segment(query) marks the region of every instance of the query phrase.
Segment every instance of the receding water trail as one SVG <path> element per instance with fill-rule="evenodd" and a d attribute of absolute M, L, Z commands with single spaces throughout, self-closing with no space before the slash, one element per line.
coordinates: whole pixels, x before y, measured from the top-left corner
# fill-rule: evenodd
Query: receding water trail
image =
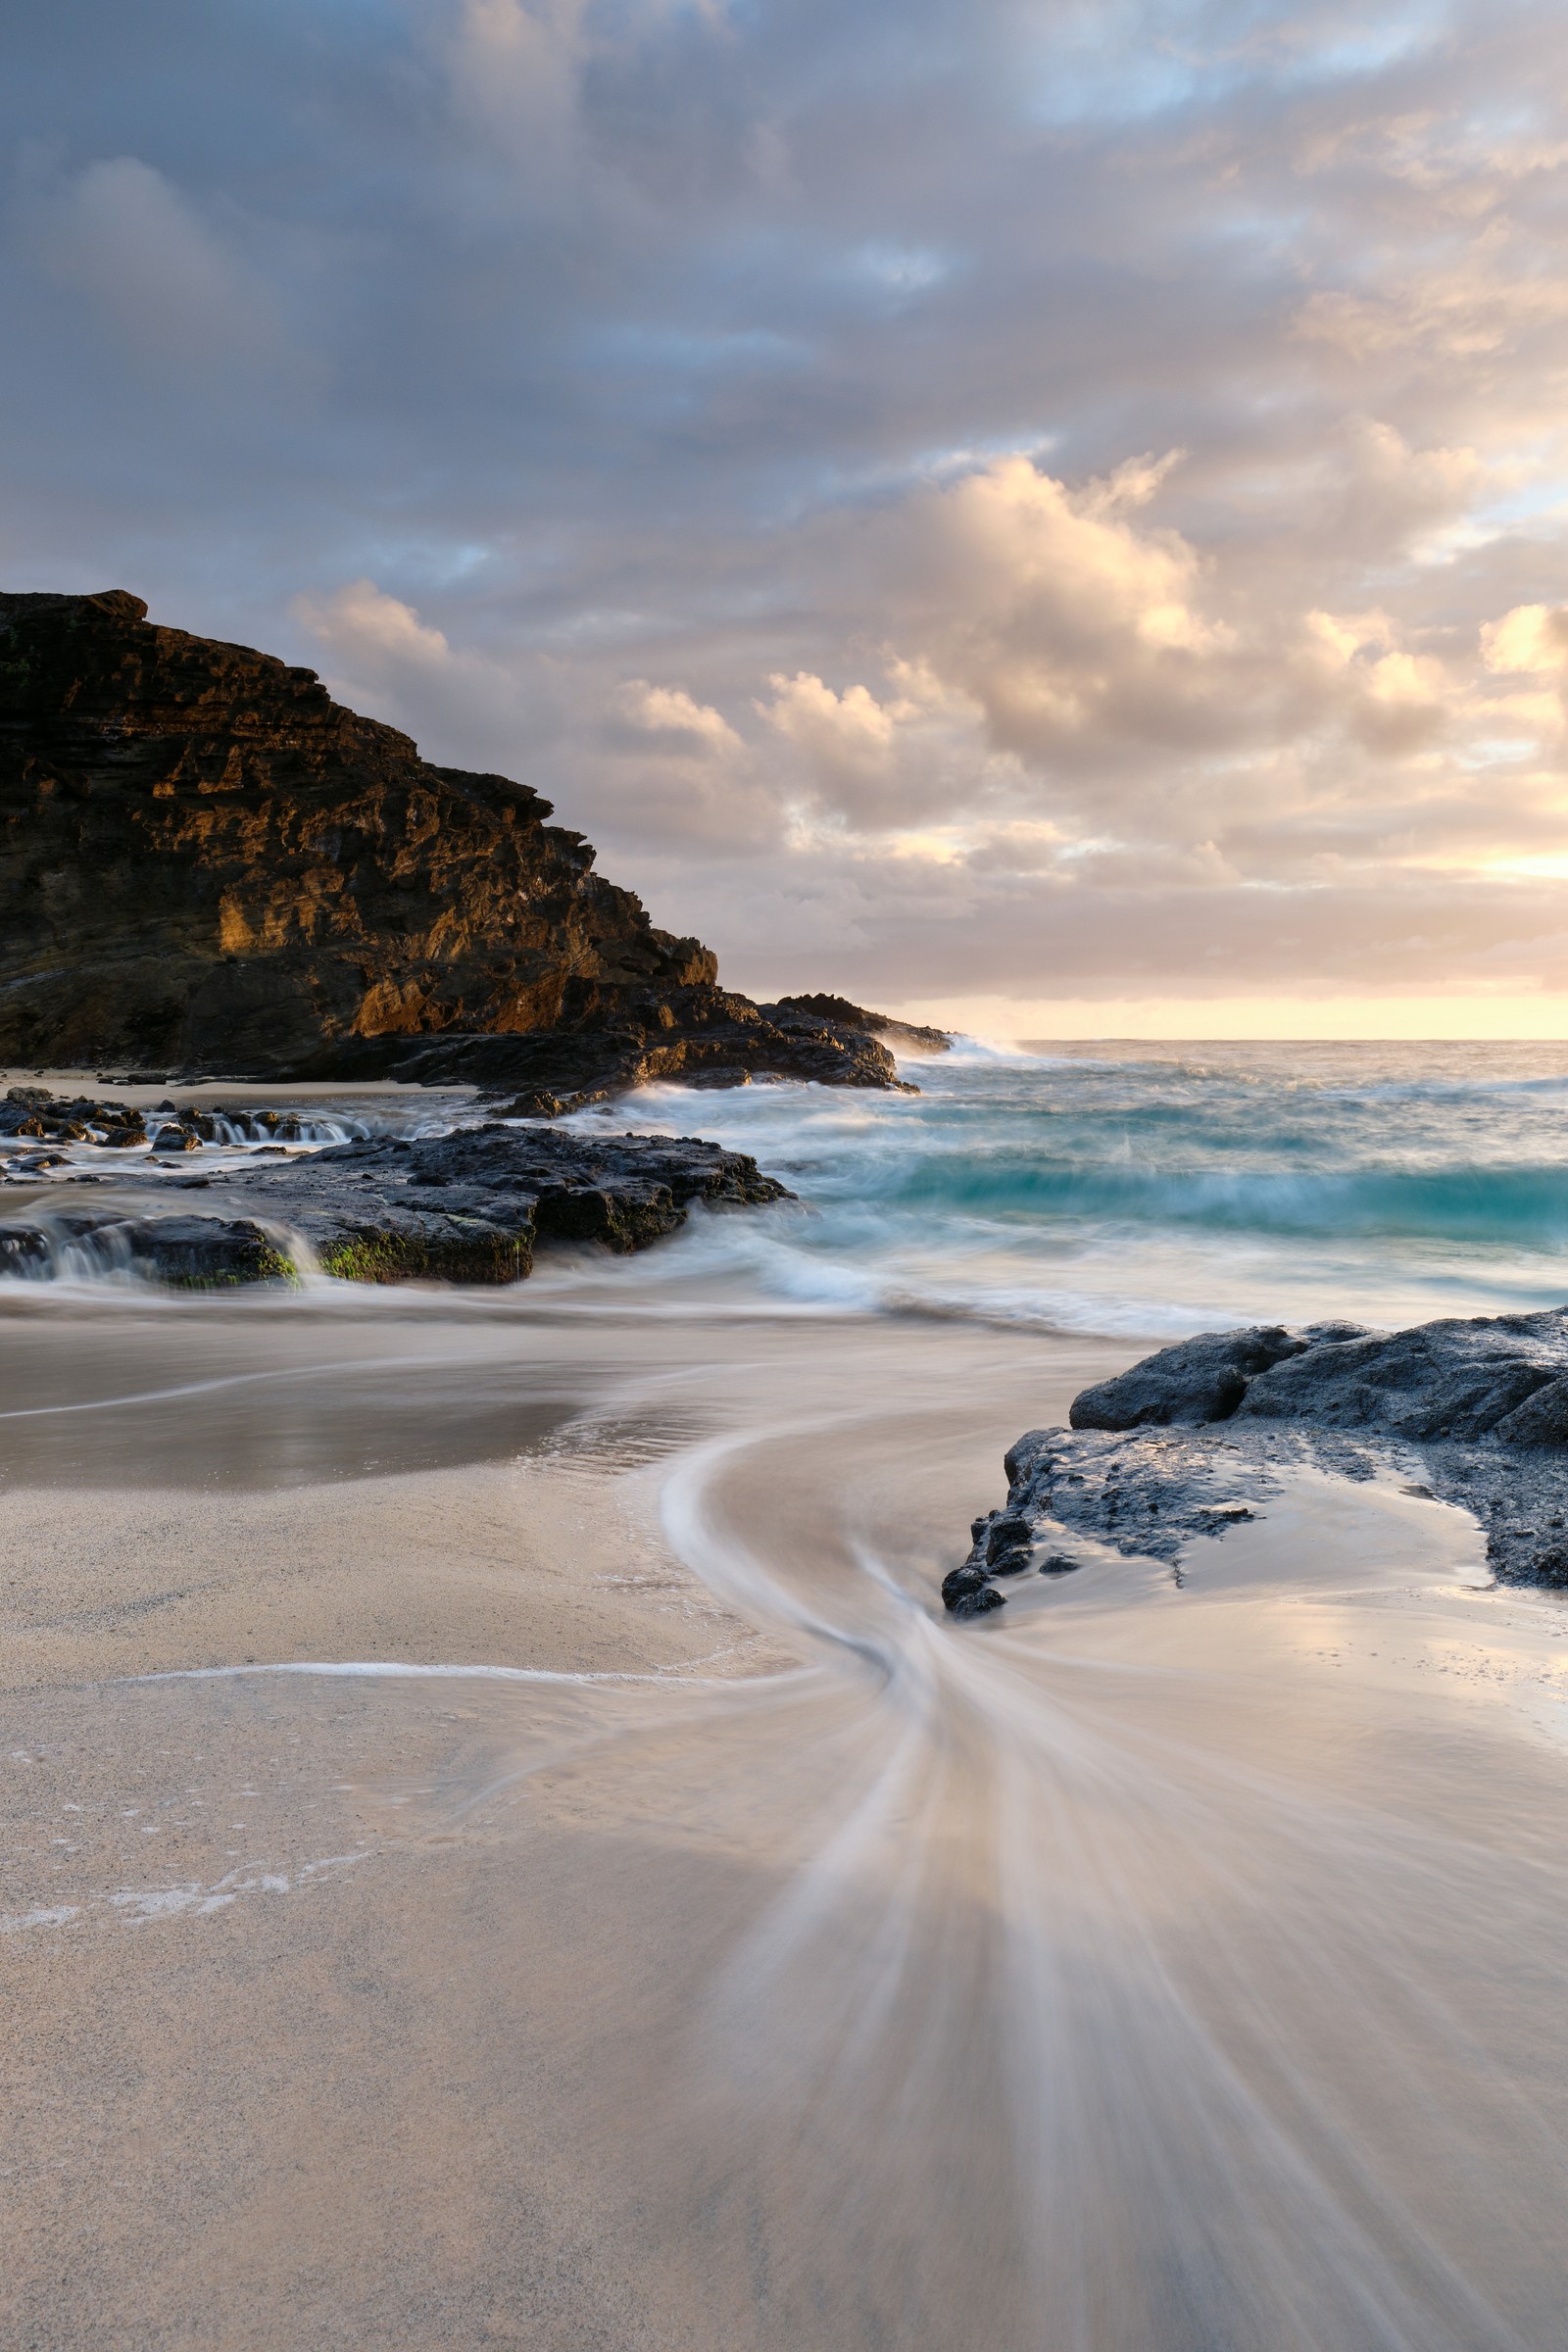
<path fill-rule="evenodd" d="M 892 2341 L 1085 2348 L 1251 2346 L 1459 2352 L 1564 2342 L 1550 2244 L 1562 2217 L 1565 2029 L 1557 2012 L 1568 1889 L 1558 1855 L 1495 1837 L 1502 1788 L 1522 1813 L 1558 1771 L 1504 1719 L 1458 1743 L 1447 1707 L 1385 1678 L 1321 1698 L 1318 1674 L 1281 1656 L 1296 1622 L 1331 1606 L 1354 1616 L 1365 1598 L 1353 1550 L 1328 1602 L 1313 1571 L 1196 1601 L 1152 1579 L 1040 1609 L 1019 1632 L 953 1635 L 880 1572 L 837 1581 L 829 1621 L 768 1562 L 745 1561 L 719 1497 L 691 1464 L 669 1523 L 702 1564 L 825 1643 L 823 1681 L 757 1698 L 742 1796 L 715 1752 L 689 1757 L 719 1819 L 750 1821 L 760 1868 L 796 1856 L 724 1953 L 688 2043 L 709 2105 L 684 2159 L 692 2207 L 666 2216 L 684 2233 L 743 2141 L 793 2253 L 793 2327 L 820 2295 Z M 1389 1643 L 1486 1640 L 1473 1589 L 1414 1587 L 1371 1619 Z M 1399 1768 L 1370 1781 L 1344 1765 L 1348 1732 L 1400 1747 Z M 1559 1630 L 1541 1605 L 1515 1638 L 1527 1652 Z M 1377 1552 L 1380 1501 L 1365 1497 L 1363 1543 Z M 682 2164 L 662 2142 L 654 2167 L 668 2185 Z M 708 1457 L 708 1482 L 734 1468 L 734 1449 Z M 780 1817 L 758 1791 L 789 1791 Z M 820 1564 L 796 1562 L 809 1592 Z"/>
<path fill-rule="evenodd" d="M 703 1101 L 700 1124 L 756 1150 L 774 1121 L 800 1207 L 708 1222 L 631 1264 L 568 1260 L 486 1298 L 321 1291 L 253 1303 L 73 1292 L 10 1301 L 0 1444 L 18 1602 L 1 1928 L 30 1999 L 15 2262 L 39 2340 L 159 2342 L 210 2352 L 270 2340 L 620 2352 L 1568 2352 L 1568 1603 L 1489 1584 L 1474 1523 L 1393 1481 L 1284 1475 L 1261 1519 L 1193 1545 L 1181 1573 L 1088 1544 L 1076 1575 L 1014 1581 L 996 1619 L 957 1628 L 936 1602 L 973 1513 L 1002 1499 L 1002 1447 L 1135 1352 L 1128 1341 L 1045 1331 L 1048 1292 L 1091 1325 L 1122 1232 L 1150 1314 L 1195 1319 L 1177 1275 L 1273 1284 L 1257 1311 L 1298 1314 L 1329 1281 L 1269 1240 L 1183 1256 L 1169 1224 L 936 1207 L 936 1166 L 1073 1127 L 1079 1152 L 1133 1153 L 1284 1162 L 1292 1118 L 1321 1117 L 1343 1171 L 1397 1114 L 1484 1168 L 1479 1134 L 1548 1170 L 1562 1080 L 1474 1079 L 1427 1069 L 1133 1073 L 1112 1055 L 1055 1077 L 994 1058 L 920 1099 L 846 1105 L 783 1089 Z M 1562 1287 L 1552 1253 L 1412 1230 L 1342 1243 L 1358 1290 L 1472 1310 Z"/>

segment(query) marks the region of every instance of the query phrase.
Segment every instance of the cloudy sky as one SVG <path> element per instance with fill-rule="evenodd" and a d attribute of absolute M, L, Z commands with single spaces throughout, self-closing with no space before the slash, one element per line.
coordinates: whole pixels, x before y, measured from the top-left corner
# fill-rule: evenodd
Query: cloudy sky
<path fill-rule="evenodd" d="M 1568 14 L 1557 4 L 1273 6 L 1259 0 L 53 0 L 7 10 L 0 274 L 0 575 L 10 587 L 133 587 L 161 619 L 310 661 L 346 700 L 408 728 L 431 756 L 533 782 L 670 928 L 698 930 L 753 992 L 821 985 L 1002 1034 L 1568 1034 Z"/>

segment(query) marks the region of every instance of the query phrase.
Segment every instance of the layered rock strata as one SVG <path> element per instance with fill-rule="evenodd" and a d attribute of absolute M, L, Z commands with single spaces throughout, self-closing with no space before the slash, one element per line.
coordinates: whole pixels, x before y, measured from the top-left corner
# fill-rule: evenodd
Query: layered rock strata
<path fill-rule="evenodd" d="M 749 1157 L 704 1141 L 631 1136 L 591 1140 L 552 1128 L 486 1125 L 428 1140 L 371 1139 L 210 1175 L 164 1176 L 158 1197 L 143 1192 L 122 1206 L 79 1202 L 62 1184 L 0 1223 L 0 1273 L 26 1274 L 73 1262 L 85 1271 L 122 1270 L 189 1289 L 296 1278 L 305 1269 L 374 1284 L 423 1278 L 489 1285 L 525 1278 L 540 1242 L 592 1243 L 620 1253 L 640 1250 L 682 1226 L 694 1201 L 757 1205 L 790 1197 Z"/>
<path fill-rule="evenodd" d="M 1033 1570 L 1057 1575 L 1082 1564 L 1074 1538 L 1174 1563 L 1193 1539 L 1252 1515 L 1286 1468 L 1304 1460 L 1360 1479 L 1393 1467 L 1424 1493 L 1471 1509 L 1486 1532 L 1488 1559 L 1501 1582 L 1568 1585 L 1568 1309 L 1437 1322 L 1388 1335 L 1345 1322 L 1206 1334 L 1164 1349 L 1076 1397 L 1068 1427 L 1030 1431 L 1006 1453 L 1006 1504 L 974 1522 L 969 1556 L 944 1579 L 943 1600 L 957 1615 L 978 1615 L 1003 1604 L 996 1580 Z"/>
<path fill-rule="evenodd" d="M 336 705 L 310 669 L 148 622 L 142 600 L 118 590 L 88 596 L 0 595 L 0 1063 L 259 1077 L 477 1076 L 564 1101 L 595 1099 L 645 1078 L 771 1074 L 864 1087 L 895 1082 L 888 1049 L 864 1031 L 805 1013 L 768 1014 L 718 987 L 714 956 L 698 941 L 656 929 L 637 898 L 593 872 L 594 852 L 579 833 L 550 824 L 551 805 L 523 783 L 426 762 L 407 736 Z"/>

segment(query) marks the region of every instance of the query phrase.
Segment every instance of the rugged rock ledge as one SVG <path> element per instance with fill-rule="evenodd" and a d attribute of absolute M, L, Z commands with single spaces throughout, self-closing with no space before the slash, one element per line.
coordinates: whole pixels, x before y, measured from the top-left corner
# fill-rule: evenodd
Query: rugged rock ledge
<path fill-rule="evenodd" d="M 1360 1479 L 1392 1465 L 1432 1494 L 1473 1510 L 1487 1532 L 1488 1558 L 1500 1581 L 1568 1587 L 1568 1308 L 1525 1314 L 1439 1321 L 1388 1335 L 1348 1323 L 1205 1334 L 1160 1351 L 1075 1398 L 1068 1428 L 1038 1429 L 1021 1437 L 1005 1457 L 1007 1504 L 974 1522 L 969 1557 L 943 1580 L 944 1602 L 956 1615 L 978 1615 L 1004 1603 L 994 1579 L 1032 1570 L 1057 1575 L 1077 1567 L 1073 1536 L 1172 1562 L 1192 1539 L 1252 1515 L 1251 1505 L 1275 1490 L 1281 1469 L 1304 1459 Z"/>
<path fill-rule="evenodd" d="M 606 1101 L 642 1084 L 670 1081 L 704 1089 L 748 1084 L 756 1077 L 916 1093 L 897 1076 L 894 1055 L 879 1039 L 781 1005 L 761 1005 L 713 985 L 625 992 L 612 1010 L 600 1005 L 577 1021 L 569 996 L 563 1024 L 536 1034 L 468 1035 L 360 1043 L 336 1055 L 336 1071 L 418 1083 L 468 1083 L 495 1097 L 510 1096 L 509 1115 L 549 1118 Z"/>
<path fill-rule="evenodd" d="M 379 1283 L 420 1278 L 483 1284 L 511 1283 L 528 1275 L 539 1241 L 594 1243 L 618 1252 L 640 1250 L 684 1224 L 692 1201 L 759 1204 L 790 1197 L 749 1157 L 701 1140 L 628 1137 L 599 1140 L 550 1129 L 490 1124 L 424 1141 L 368 1139 L 256 1167 L 163 1179 L 164 1199 L 139 1199 L 126 1208 L 76 1203 L 60 1186 L 0 1225 L 0 1273 L 40 1272 L 66 1257 L 104 1270 L 120 1267 L 181 1287 L 206 1288 L 294 1278 L 306 1263 L 339 1278 Z"/>
<path fill-rule="evenodd" d="M 843 998 L 824 993 L 786 996 L 764 1009 L 776 1015 L 780 1013 L 802 1014 L 873 1035 L 908 1053 L 928 1054 L 952 1051 L 953 1035 L 938 1028 L 907 1023 L 858 1005 Z"/>
<path fill-rule="evenodd" d="M 639 900 L 593 872 L 594 852 L 579 833 L 548 824 L 552 806 L 524 784 L 426 762 L 406 736 L 335 705 L 310 669 L 148 622 L 141 599 L 114 590 L 97 596 L 0 594 L 0 1063 L 244 1077 L 468 1079 L 570 1105 L 657 1076 L 724 1084 L 758 1073 L 871 1088 L 897 1084 L 892 1056 L 877 1036 L 801 1007 L 762 1009 L 720 988 L 711 951 L 653 927 Z"/>

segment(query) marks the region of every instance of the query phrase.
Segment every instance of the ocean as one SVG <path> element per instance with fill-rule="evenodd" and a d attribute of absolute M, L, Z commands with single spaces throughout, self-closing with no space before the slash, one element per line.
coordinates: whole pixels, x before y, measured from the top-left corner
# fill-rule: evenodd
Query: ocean
<path fill-rule="evenodd" d="M 1568 1045 L 1111 1045 L 1007 1048 L 961 1040 L 953 1053 L 903 1063 L 918 1095 L 864 1093 L 780 1083 L 707 1091 L 655 1087 L 568 1121 L 588 1133 L 635 1130 L 706 1135 L 753 1155 L 798 1197 L 771 1211 L 697 1216 L 687 1232 L 615 1275 L 645 1289 L 706 1276 L 735 1294 L 817 1310 L 963 1317 L 1041 1332 L 1144 1340 L 1254 1321 L 1299 1322 L 1344 1315 L 1382 1325 L 1555 1304 L 1568 1296 Z M 431 1133 L 483 1113 L 460 1091 L 215 1088 L 199 1099 L 300 1107 L 300 1151 L 368 1132 Z M 85 1199 L 70 1179 L 151 1175 L 144 1152 L 109 1152 L 79 1145 L 19 1199 Z M 267 1134 L 231 1126 L 225 1141 L 176 1164 L 178 1175 L 240 1163 Z M 72 1248 L 38 1270 L 43 1277 L 132 1279 Z"/>
<path fill-rule="evenodd" d="M 713 1221 L 677 1247 L 684 1269 L 703 1259 L 750 1289 L 825 1307 L 974 1317 L 1048 1332 L 1166 1339 L 1202 1328 L 1345 1316 L 1381 1325 L 1557 1304 L 1568 1297 L 1568 1045 L 1122 1045 L 1006 1049 L 963 1041 L 953 1054 L 904 1063 L 921 1094 L 902 1097 L 763 1085 L 704 1095 L 656 1088 L 607 1115 L 616 1123 L 707 1134 L 756 1156 L 799 1195 L 799 1204 L 757 1219 Z"/>

